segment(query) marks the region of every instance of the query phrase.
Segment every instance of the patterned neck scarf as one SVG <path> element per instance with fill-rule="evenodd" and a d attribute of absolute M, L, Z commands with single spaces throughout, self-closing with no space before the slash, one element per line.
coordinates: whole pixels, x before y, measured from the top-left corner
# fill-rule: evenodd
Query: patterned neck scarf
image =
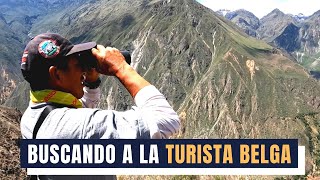
<path fill-rule="evenodd" d="M 42 90 L 38 91 L 30 91 L 30 100 L 35 103 L 49 102 L 61 104 L 78 108 L 82 108 L 83 107 L 81 102 L 75 97 L 72 94 L 59 91 L 55 90 Z"/>

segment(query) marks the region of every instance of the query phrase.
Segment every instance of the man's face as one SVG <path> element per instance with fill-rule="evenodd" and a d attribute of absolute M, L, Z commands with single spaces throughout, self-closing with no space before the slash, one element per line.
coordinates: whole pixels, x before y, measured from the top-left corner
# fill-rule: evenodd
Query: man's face
<path fill-rule="evenodd" d="M 61 83 L 62 81 L 61 87 L 64 92 L 66 92 L 70 93 L 80 100 L 84 94 L 83 87 L 84 87 L 82 83 L 84 80 L 83 72 L 84 73 L 78 61 L 75 57 L 70 57 L 70 59 L 68 63 L 68 68 L 65 70 L 61 70 Z"/>

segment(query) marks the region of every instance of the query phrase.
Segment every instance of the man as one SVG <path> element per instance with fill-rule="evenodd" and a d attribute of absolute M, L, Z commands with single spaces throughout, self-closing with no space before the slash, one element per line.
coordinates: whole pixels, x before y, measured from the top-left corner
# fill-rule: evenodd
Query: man
<path fill-rule="evenodd" d="M 93 42 L 75 45 L 66 39 L 57 34 L 49 33 L 45 33 L 37 36 L 29 42 L 25 49 L 22 59 L 21 66 L 22 72 L 25 78 L 30 84 L 32 90 L 30 93 L 30 103 L 21 120 L 21 131 L 23 138 L 28 139 L 36 138 L 39 139 L 109 139 L 124 138 L 128 139 L 141 138 L 167 138 L 178 132 L 180 124 L 177 114 L 171 107 L 162 94 L 153 86 L 138 74 L 131 66 L 127 64 L 122 54 L 117 49 L 108 47 L 106 48 Z M 97 62 L 97 69 L 99 73 L 106 75 L 115 76 L 125 87 L 134 99 L 136 106 L 129 110 L 122 112 L 92 108 L 81 108 L 84 107 L 94 107 L 100 97 L 98 73 L 91 69 L 89 70 L 83 67 L 83 54 L 88 53 L 90 50 Z M 53 107 L 49 111 L 47 107 Z"/>

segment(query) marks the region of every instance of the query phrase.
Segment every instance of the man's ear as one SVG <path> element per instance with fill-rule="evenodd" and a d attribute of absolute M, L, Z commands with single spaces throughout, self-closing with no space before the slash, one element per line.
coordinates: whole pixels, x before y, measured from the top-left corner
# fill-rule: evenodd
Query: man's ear
<path fill-rule="evenodd" d="M 50 80 L 53 80 L 51 81 L 56 82 L 60 80 L 60 74 L 58 70 L 55 66 L 51 66 L 49 69 L 49 74 Z"/>

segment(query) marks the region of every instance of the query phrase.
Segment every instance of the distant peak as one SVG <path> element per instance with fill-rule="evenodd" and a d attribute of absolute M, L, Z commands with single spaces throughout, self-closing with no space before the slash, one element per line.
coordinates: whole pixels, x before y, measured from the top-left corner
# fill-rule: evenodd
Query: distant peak
<path fill-rule="evenodd" d="M 250 12 L 248 10 L 244 9 L 239 9 L 235 11 L 241 11 Z"/>
<path fill-rule="evenodd" d="M 238 9 L 233 12 L 238 12 L 246 13 L 250 12 L 244 9 Z"/>
<path fill-rule="evenodd" d="M 273 10 L 262 18 L 262 20 L 267 18 L 274 17 L 272 18 L 280 16 L 281 17 L 285 15 L 284 13 L 277 8 Z"/>
<path fill-rule="evenodd" d="M 220 9 L 217 11 L 216 12 L 222 16 L 226 16 L 226 14 L 231 12 L 231 10 L 225 9 Z"/>
<path fill-rule="evenodd" d="M 227 9 L 218 9 L 220 10 L 216 11 L 219 15 L 224 16 L 228 15 L 227 14 L 231 12 L 231 10 Z"/>
<path fill-rule="evenodd" d="M 272 11 L 270 12 L 273 13 L 280 14 L 284 14 L 282 11 L 277 8 Z"/>
<path fill-rule="evenodd" d="M 220 9 L 217 11 L 231 11 L 228 9 Z"/>
<path fill-rule="evenodd" d="M 297 14 L 299 15 L 291 15 L 293 18 L 299 22 L 301 22 L 305 20 L 306 18 L 307 20 L 307 16 L 306 16 L 302 13 Z"/>
<path fill-rule="evenodd" d="M 251 16 L 256 17 L 255 14 L 254 14 L 251 12 L 247 10 L 243 9 L 239 9 L 233 12 L 239 12 L 244 13 Z"/>

